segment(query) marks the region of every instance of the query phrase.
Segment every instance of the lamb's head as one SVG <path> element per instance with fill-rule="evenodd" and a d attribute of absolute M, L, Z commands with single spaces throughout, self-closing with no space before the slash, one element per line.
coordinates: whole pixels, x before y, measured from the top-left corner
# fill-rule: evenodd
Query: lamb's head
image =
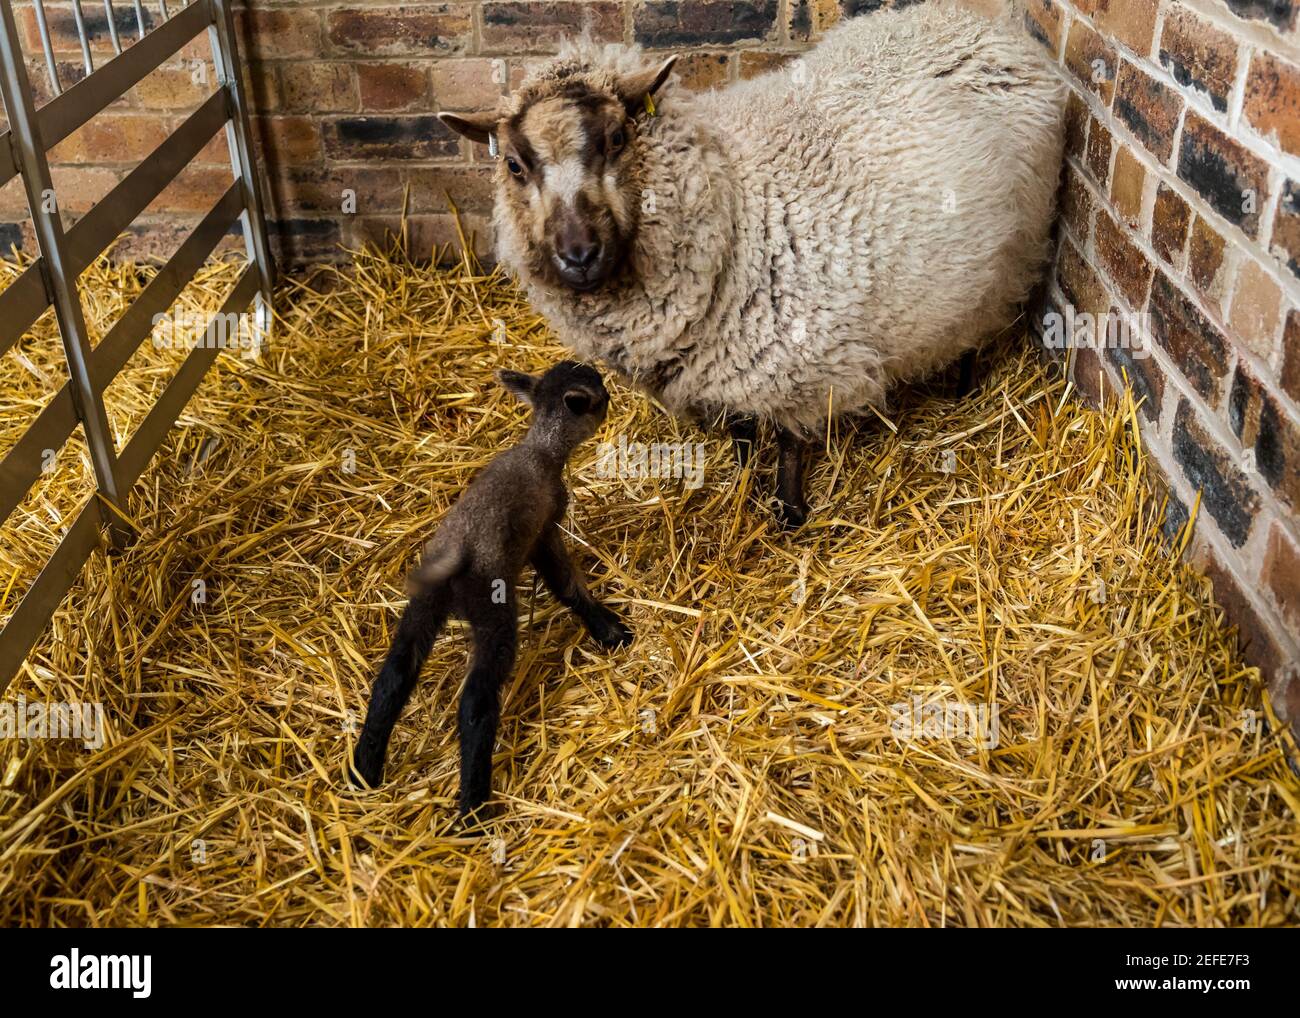
<path fill-rule="evenodd" d="M 637 121 L 654 109 L 653 97 L 666 80 L 677 57 L 643 67 L 634 51 L 620 50 L 601 59 L 590 45 L 565 52 L 530 76 L 513 95 L 493 110 L 472 114 L 440 114 L 445 125 L 478 143 L 494 143 L 499 156 L 496 171 L 497 223 L 509 240 L 502 245 L 507 262 L 528 281 L 580 291 L 594 290 L 620 274 L 637 231 L 642 191 L 642 142 Z"/>

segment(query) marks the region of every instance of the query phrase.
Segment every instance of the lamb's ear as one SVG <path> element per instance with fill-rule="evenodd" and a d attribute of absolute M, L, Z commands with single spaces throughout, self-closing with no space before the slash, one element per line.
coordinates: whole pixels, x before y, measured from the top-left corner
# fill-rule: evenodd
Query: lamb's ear
<path fill-rule="evenodd" d="M 630 112 L 634 114 L 640 111 L 644 105 L 647 96 L 653 96 L 664 84 L 678 59 L 678 55 L 673 54 L 658 66 L 629 74 L 622 77 L 617 86 L 619 94 Z"/>
<path fill-rule="evenodd" d="M 442 123 L 452 130 L 478 143 L 488 144 L 490 134 L 494 132 L 500 119 L 497 112 L 494 110 L 459 114 L 453 113 L 439 113 L 438 117 Z"/>
<path fill-rule="evenodd" d="M 534 393 L 540 378 L 526 373 L 509 370 L 499 370 L 497 374 L 498 381 L 517 398 L 532 407 L 534 400 Z"/>
<path fill-rule="evenodd" d="M 577 416 L 582 416 L 590 413 L 596 403 L 596 397 L 590 390 L 583 388 L 574 388 L 566 391 L 563 397 L 563 401 L 570 412 Z"/>

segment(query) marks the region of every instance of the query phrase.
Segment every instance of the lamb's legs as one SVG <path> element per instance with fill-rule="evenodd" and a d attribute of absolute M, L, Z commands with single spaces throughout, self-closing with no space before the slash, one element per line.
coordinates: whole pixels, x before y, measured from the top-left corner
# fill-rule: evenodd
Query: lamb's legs
<path fill-rule="evenodd" d="M 727 419 L 727 425 L 733 444 L 737 465 L 743 469 L 748 463 L 757 440 L 758 424 L 757 418 L 749 415 L 729 415 Z"/>
<path fill-rule="evenodd" d="M 780 503 L 779 514 L 782 521 L 787 527 L 796 528 L 807 520 L 808 508 L 804 496 L 803 461 L 803 448 L 805 443 L 793 432 L 778 426 L 777 433 L 779 452 L 777 479 L 777 493 Z"/>
<path fill-rule="evenodd" d="M 596 600 L 589 592 L 580 573 L 574 565 L 564 544 L 558 525 L 552 523 L 539 540 L 532 554 L 533 565 L 555 597 L 578 616 L 595 640 L 603 647 L 612 649 L 631 643 L 634 634 L 613 611 Z"/>
<path fill-rule="evenodd" d="M 487 599 L 479 600 L 468 613 L 473 639 L 473 655 L 458 709 L 458 730 L 461 756 L 459 808 L 462 817 L 475 813 L 486 803 L 491 793 L 492 758 L 499 718 L 499 690 L 511 675 L 515 659 L 517 640 L 514 598 L 510 596 L 505 604 L 492 604 Z"/>
<path fill-rule="evenodd" d="M 412 597 L 403 613 L 390 649 L 373 687 L 366 719 L 354 753 L 354 769 L 369 787 L 380 784 L 390 734 L 418 679 L 420 669 L 447 617 L 448 604 L 446 591 L 440 588 Z"/>

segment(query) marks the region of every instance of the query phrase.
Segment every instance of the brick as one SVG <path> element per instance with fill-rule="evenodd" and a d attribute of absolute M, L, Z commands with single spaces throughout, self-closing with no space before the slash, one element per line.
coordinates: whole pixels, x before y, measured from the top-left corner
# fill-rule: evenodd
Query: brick
<path fill-rule="evenodd" d="M 466 110 L 489 109 L 496 105 L 502 92 L 501 63 L 492 60 L 478 59 L 437 61 L 432 70 L 433 97 L 441 110 Z M 399 90 L 393 98 L 400 99 L 406 94 Z"/>
<path fill-rule="evenodd" d="M 331 9 L 326 16 L 326 29 L 329 41 L 338 50 L 367 57 L 386 56 L 442 55 L 463 52 L 471 46 L 473 30 L 471 6 L 463 3 L 437 3 L 431 4 Z"/>
<path fill-rule="evenodd" d="M 300 263 L 322 261 L 340 261 L 342 256 L 340 248 L 342 237 L 339 227 L 338 218 L 320 218 L 293 217 L 268 220 L 268 233 L 277 261 L 281 263 Z"/>
<path fill-rule="evenodd" d="M 1128 147 L 1120 145 L 1116 152 L 1111 185 L 1111 199 L 1128 226 L 1135 229 L 1140 225 L 1146 176 L 1145 168 Z"/>
<path fill-rule="evenodd" d="M 1194 564 L 1210 580 L 1215 600 L 1236 629 L 1241 650 L 1248 664 L 1259 669 L 1266 677 L 1275 675 L 1285 657 L 1268 622 L 1262 617 L 1252 599 L 1206 543 L 1201 543 L 1194 557 Z"/>
<path fill-rule="evenodd" d="M 280 167 L 281 173 L 271 179 L 271 188 L 277 207 L 293 207 L 297 213 L 326 214 L 341 218 L 347 214 L 344 209 L 344 191 L 351 191 L 355 200 L 355 214 L 371 214 L 385 212 L 400 212 L 403 204 L 404 182 L 401 171 L 395 167 L 369 166 L 362 168 L 319 167 Z"/>
<path fill-rule="evenodd" d="M 746 50 L 739 53 L 739 74 L 742 79 L 753 78 L 777 69 L 786 65 L 792 60 L 796 58 L 797 54 L 754 50 Z"/>
<path fill-rule="evenodd" d="M 1129 386 L 1139 404 L 1140 411 L 1150 421 L 1158 421 L 1165 387 L 1165 377 L 1156 359 L 1150 356 L 1134 356 L 1132 350 L 1120 344 L 1108 344 L 1105 349 L 1105 355 L 1127 380 Z M 1117 316 L 1123 313 L 1117 308 L 1112 308 L 1112 315 Z"/>
<path fill-rule="evenodd" d="M 790 39 L 800 41 L 806 41 L 812 38 L 815 28 L 815 12 L 811 0 L 788 0 L 786 21 L 787 33 Z"/>
<path fill-rule="evenodd" d="M 622 9 L 618 3 L 601 0 L 519 0 L 496 2 L 489 1 L 482 5 L 482 36 L 484 49 L 509 53 L 554 51 L 566 37 L 587 31 L 598 41 L 621 41 L 623 33 Z"/>
<path fill-rule="evenodd" d="M 102 114 L 93 118 L 49 152 L 52 161 L 62 163 L 138 163 L 166 140 L 170 132 L 163 116 L 152 113 L 137 114 Z"/>
<path fill-rule="evenodd" d="M 1300 549 L 1288 538 L 1279 524 L 1274 523 L 1270 530 L 1262 573 L 1262 577 L 1283 617 L 1295 629 L 1300 629 Z"/>
<path fill-rule="evenodd" d="M 1162 272 L 1157 272 L 1152 285 L 1149 307 L 1151 327 L 1154 341 L 1168 353 L 1173 363 L 1212 409 L 1219 406 L 1229 361 L 1229 344 L 1226 338 Z"/>
<path fill-rule="evenodd" d="M 1090 125 L 1085 153 L 1085 161 L 1103 192 L 1107 191 L 1109 184 L 1110 163 L 1113 149 L 1113 141 L 1111 131 L 1098 120 L 1094 119 Z"/>
<path fill-rule="evenodd" d="M 1196 15 L 1180 3 L 1170 5 L 1166 13 L 1159 46 L 1159 61 L 1181 85 L 1198 89 L 1207 95 L 1216 110 L 1224 113 L 1236 76 L 1238 42 L 1233 36 Z"/>
<path fill-rule="evenodd" d="M 1139 55 L 1146 56 L 1151 52 L 1157 12 L 1157 0 L 1095 0 L 1093 19 L 1106 35 L 1121 42 Z"/>
<path fill-rule="evenodd" d="M 1266 360 L 1271 356 L 1282 311 L 1282 293 L 1276 282 L 1253 260 L 1247 260 L 1238 271 L 1228 323 L 1233 334 L 1261 358 Z"/>
<path fill-rule="evenodd" d="M 704 91 L 727 83 L 730 71 L 730 55 L 725 53 L 685 53 L 674 67 L 684 86 L 694 91 Z M 781 53 L 777 56 L 787 56 Z"/>
<path fill-rule="evenodd" d="M 280 59 L 300 57 L 318 57 L 322 47 L 322 32 L 319 12 L 314 10 L 295 10 L 291 8 L 240 7 L 236 15 L 244 58 L 263 59 Z"/>
<path fill-rule="evenodd" d="M 360 216 L 350 219 L 345 225 L 345 238 L 349 246 L 373 245 L 387 248 L 395 238 L 406 237 L 405 249 L 410 258 L 419 262 L 429 262 L 437 254 L 440 264 L 458 260 L 460 247 L 456 218 L 450 215 L 419 215 L 415 216 Z M 488 221 L 478 216 L 461 216 L 461 225 L 477 256 L 486 256 L 491 250 L 491 228 Z"/>
<path fill-rule="evenodd" d="M 1178 175 L 1201 194 L 1216 212 L 1252 237 L 1258 237 L 1260 214 L 1268 194 L 1268 165 L 1198 115 L 1188 110 L 1180 146 L 1177 169 Z"/>
<path fill-rule="evenodd" d="M 420 213 L 449 211 L 453 205 L 461 211 L 487 215 L 492 212 L 495 192 L 494 176 L 491 165 L 480 166 L 424 167 L 413 168 L 407 172 L 406 179 L 409 189 L 409 207 L 412 212 Z"/>
<path fill-rule="evenodd" d="M 1057 279 L 1064 295 L 1077 312 L 1101 313 L 1108 310 L 1111 302 L 1101 279 L 1068 238 L 1062 238 L 1058 259 Z"/>
<path fill-rule="evenodd" d="M 454 157 L 459 154 L 458 137 L 432 115 L 402 116 L 377 115 L 373 116 L 339 117 L 325 123 L 325 150 L 331 159 L 343 161 L 383 159 L 430 159 Z"/>
<path fill-rule="evenodd" d="M 207 84 L 195 80 L 192 68 L 178 67 L 160 67 L 141 80 L 132 90 L 139 105 L 150 110 L 186 110 L 196 108 L 213 90 L 212 77 Z M 255 109 L 262 111 L 276 108 L 278 97 L 274 74 L 255 74 L 252 79 L 254 90 L 251 97 Z M 272 84 L 269 89 L 262 83 L 269 79 Z"/>
<path fill-rule="evenodd" d="M 1065 62 L 1067 67 L 1084 87 L 1100 97 L 1104 105 L 1109 106 L 1115 90 L 1116 66 L 1117 57 L 1110 43 L 1082 21 L 1076 19 L 1070 29 L 1065 52 Z"/>
<path fill-rule="evenodd" d="M 1092 219 L 1095 209 L 1095 203 L 1092 193 L 1084 182 L 1082 176 L 1072 167 L 1067 167 L 1065 184 L 1062 202 L 1062 219 L 1078 241 L 1085 242 L 1090 236 Z"/>
<path fill-rule="evenodd" d="M 1160 257 L 1178 269 L 1183 267 L 1184 248 L 1186 247 L 1192 213 L 1190 208 L 1174 189 L 1162 182 L 1158 186 L 1152 217 L 1151 236 L 1152 245 Z"/>
<path fill-rule="evenodd" d="M 1297 9 L 1295 0 L 1225 0 L 1228 8 L 1235 14 L 1244 19 L 1261 20 L 1268 22 L 1278 29 L 1295 28 Z"/>
<path fill-rule="evenodd" d="M 1066 154 L 1082 160 L 1085 148 L 1090 116 L 1085 102 L 1071 89 L 1067 101 L 1064 122 L 1064 142 Z M 742 69 L 744 58 L 742 54 Z"/>
<path fill-rule="evenodd" d="M 1192 489 L 1201 493 L 1202 507 L 1218 524 L 1221 531 L 1233 547 L 1241 547 L 1249 537 L 1253 520 L 1259 508 L 1259 496 L 1235 461 L 1207 431 L 1186 399 L 1181 399 L 1174 422 L 1172 448 L 1173 454 Z"/>
<path fill-rule="evenodd" d="M 1284 183 L 1278 198 L 1278 203 L 1273 227 L 1271 244 L 1273 253 L 1284 261 L 1293 274 L 1300 278 L 1300 182 L 1288 179 Z"/>
<path fill-rule="evenodd" d="M 1288 312 L 1283 338 L 1283 362 L 1280 381 L 1283 389 L 1294 401 L 1300 404 L 1300 309 L 1294 308 Z"/>
<path fill-rule="evenodd" d="M 313 118 L 305 116 L 254 117 L 253 123 L 254 131 L 260 142 L 263 154 L 262 163 L 268 166 L 283 166 L 319 162 L 322 157 L 321 130 Z"/>
<path fill-rule="evenodd" d="M 1244 365 L 1239 363 L 1234 374 L 1228 409 L 1229 424 L 1243 446 L 1254 449 L 1255 469 L 1280 498 L 1293 507 L 1300 507 L 1300 424 L 1281 407 L 1278 401 Z"/>
<path fill-rule="evenodd" d="M 280 69 L 283 106 L 286 110 L 314 113 L 353 111 L 358 108 L 358 90 L 350 65 L 343 63 L 313 61 L 297 63 L 285 63 Z"/>
<path fill-rule="evenodd" d="M 77 215 L 87 211 L 102 199 L 122 177 L 122 172 L 107 169 L 69 165 L 56 165 L 51 167 L 52 180 L 60 212 Z"/>
<path fill-rule="evenodd" d="M 1167 164 L 1173 152 L 1173 143 L 1184 102 L 1182 97 L 1130 63 L 1126 62 L 1120 67 L 1114 106 L 1115 114 L 1144 146 L 1163 164 Z"/>
<path fill-rule="evenodd" d="M 56 4 L 47 2 L 44 7 L 53 48 L 56 53 L 63 51 L 80 53 L 80 43 L 75 18 L 70 4 Z M 92 53 L 104 56 L 114 53 L 104 5 L 82 1 L 82 9 L 87 39 Z M 114 25 L 122 41 L 133 40 L 138 36 L 134 8 L 129 4 L 118 4 L 113 9 Z M 29 6 L 15 13 L 22 33 L 27 36 L 27 52 L 40 54 L 42 46 L 34 12 Z M 145 22 L 147 30 L 158 26 L 155 12 L 145 9 Z M 97 68 L 103 60 L 95 60 Z"/>
<path fill-rule="evenodd" d="M 206 213 L 229 188 L 232 180 L 231 170 L 228 166 L 215 168 L 190 165 L 183 169 L 147 208 L 146 212 L 157 213 Z"/>
<path fill-rule="evenodd" d="M 1029 34 L 1043 44 L 1053 57 L 1059 54 L 1062 23 L 1062 12 L 1060 6 L 1053 0 L 1027 0 L 1024 22 Z"/>
<path fill-rule="evenodd" d="M 777 26 L 778 0 L 648 0 L 643 0 L 633 11 L 633 29 L 635 40 L 648 47 L 682 47 L 727 45 L 744 41 L 760 41 L 774 36 Z"/>
<path fill-rule="evenodd" d="M 1300 154 L 1300 67 L 1263 51 L 1257 51 L 1252 59 L 1245 87 L 1244 113 L 1249 123 L 1261 134 L 1271 139 L 1285 151 L 1293 155 Z"/>
<path fill-rule="evenodd" d="M 1224 301 L 1230 276 L 1226 253 L 1226 241 L 1211 224 L 1207 223 L 1199 214 L 1194 214 L 1188 247 L 1187 276 L 1197 293 L 1212 311 L 1217 311 Z"/>
<path fill-rule="evenodd" d="M 1145 306 L 1152 273 L 1152 267 L 1144 254 L 1128 237 L 1123 230 L 1108 213 L 1102 212 L 1096 218 L 1094 241 L 1095 248 L 1103 268 L 1132 309 L 1139 310 Z"/>

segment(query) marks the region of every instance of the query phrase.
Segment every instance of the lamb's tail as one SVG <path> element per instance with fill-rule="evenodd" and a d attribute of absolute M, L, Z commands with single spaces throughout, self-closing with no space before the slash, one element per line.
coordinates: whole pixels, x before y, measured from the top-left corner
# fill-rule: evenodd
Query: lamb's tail
<path fill-rule="evenodd" d="M 430 549 L 420 563 L 409 575 L 407 581 L 407 592 L 414 597 L 442 586 L 467 564 L 468 554 L 462 545 L 439 549 Z"/>
<path fill-rule="evenodd" d="M 380 783 L 390 735 L 418 679 L 421 668 L 446 620 L 451 606 L 450 578 L 465 564 L 465 554 L 459 551 L 430 554 L 408 580 L 411 598 L 401 618 L 389 652 L 374 684 L 365 722 L 355 750 L 353 765 L 355 772 L 368 787 L 375 787 Z"/>

